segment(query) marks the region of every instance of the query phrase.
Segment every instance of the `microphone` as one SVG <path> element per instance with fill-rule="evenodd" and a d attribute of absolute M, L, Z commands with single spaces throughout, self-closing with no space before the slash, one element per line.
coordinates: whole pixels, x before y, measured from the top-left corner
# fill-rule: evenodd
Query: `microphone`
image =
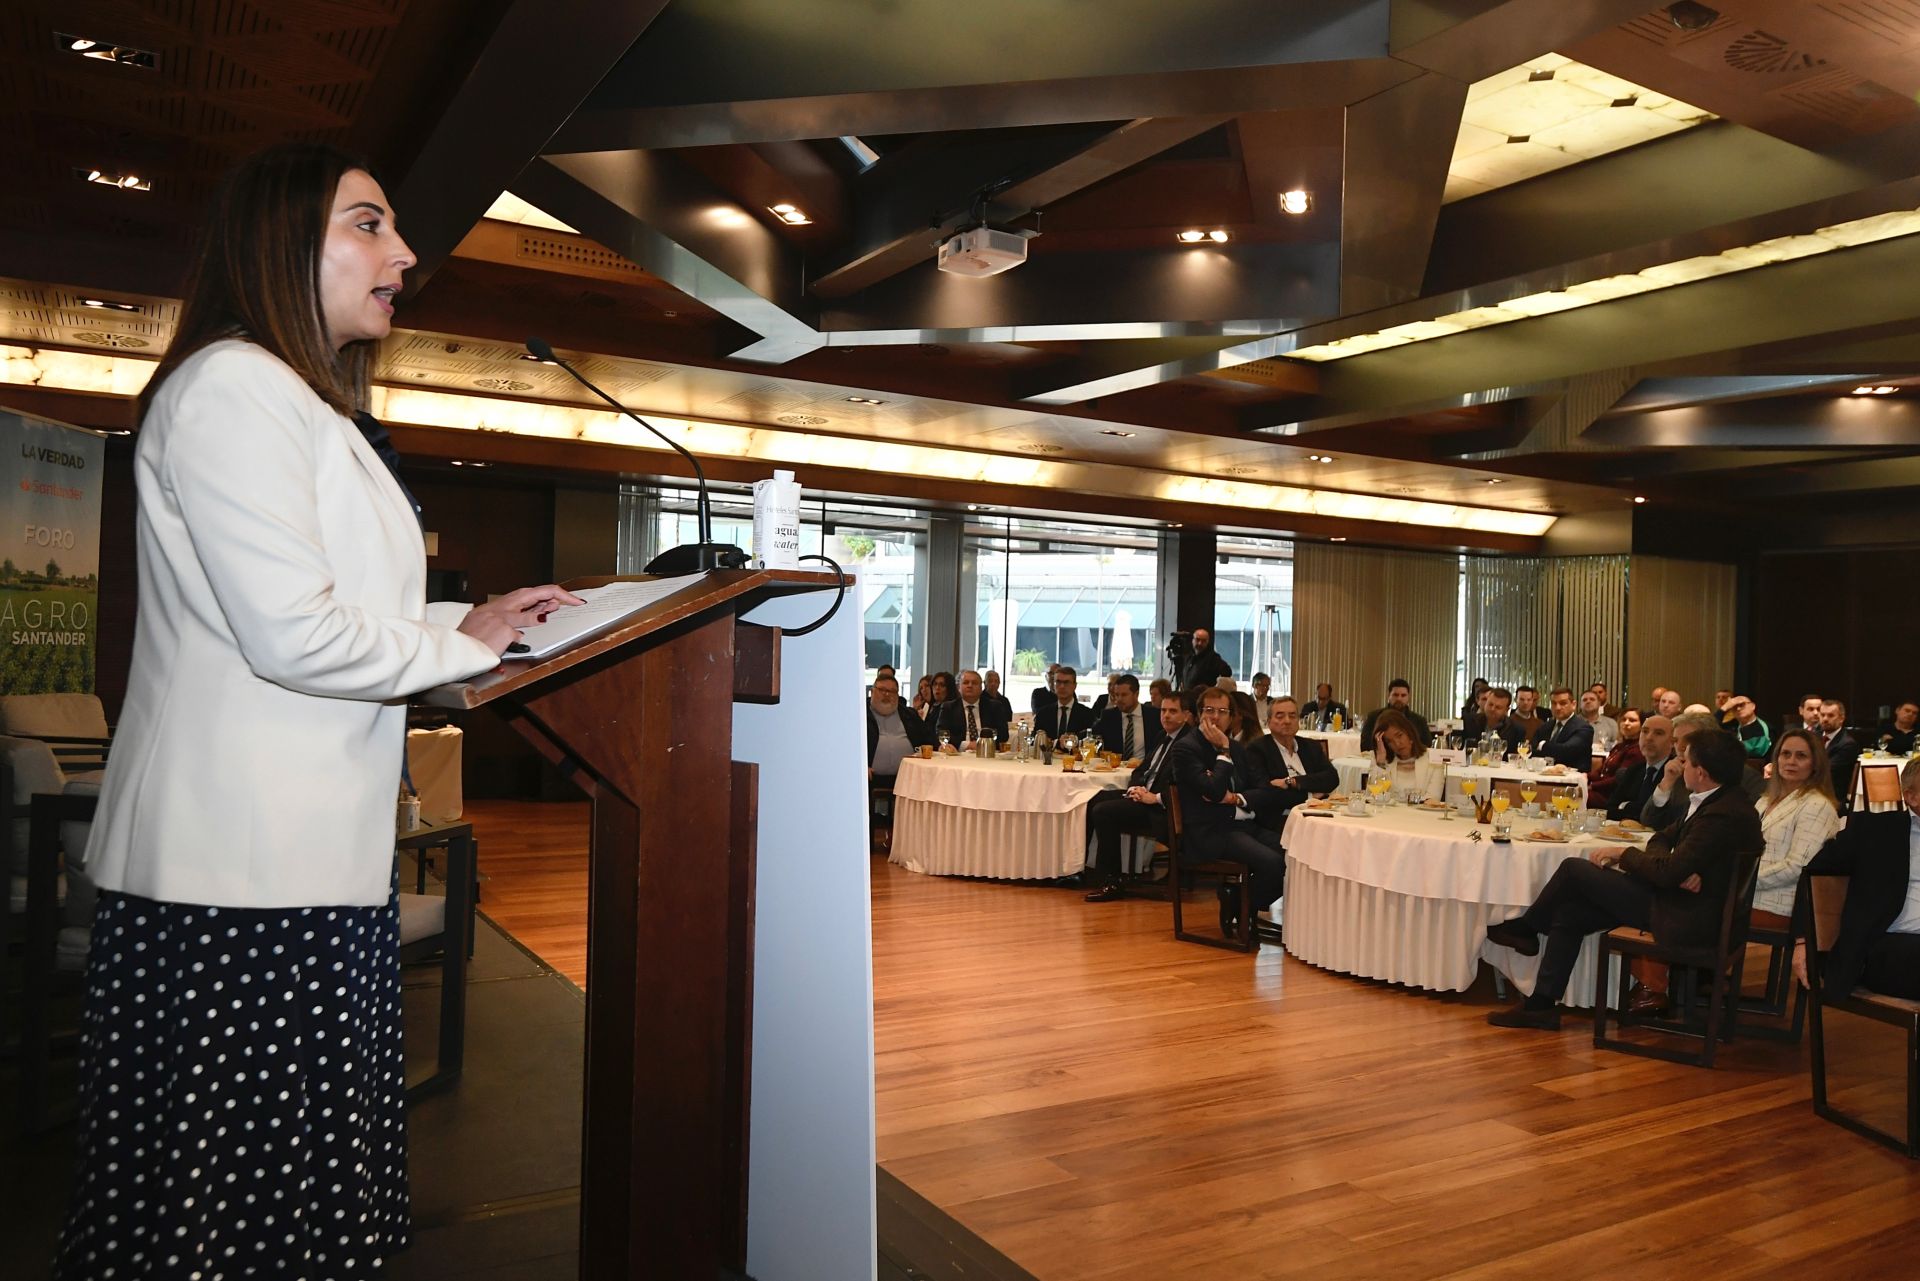
<path fill-rule="evenodd" d="M 673 576 L 697 573 L 716 568 L 744 568 L 748 563 L 748 554 L 736 546 L 713 542 L 710 501 L 705 473 L 698 460 L 692 453 L 588 380 L 567 361 L 556 354 L 549 343 L 538 337 L 529 337 L 525 344 L 529 353 L 542 362 L 556 365 L 605 402 L 643 427 L 682 456 L 692 466 L 698 485 L 697 510 L 698 542 L 679 546 L 660 552 L 643 570 L 650 575 Z"/>

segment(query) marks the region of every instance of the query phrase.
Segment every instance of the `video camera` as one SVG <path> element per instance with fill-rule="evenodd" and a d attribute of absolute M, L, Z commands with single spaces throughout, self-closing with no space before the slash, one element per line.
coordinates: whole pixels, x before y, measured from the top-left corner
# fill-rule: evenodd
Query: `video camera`
<path fill-rule="evenodd" d="M 1190 631 L 1176 631 L 1169 636 L 1165 651 L 1175 673 L 1181 672 L 1194 654 L 1193 636 Z"/>

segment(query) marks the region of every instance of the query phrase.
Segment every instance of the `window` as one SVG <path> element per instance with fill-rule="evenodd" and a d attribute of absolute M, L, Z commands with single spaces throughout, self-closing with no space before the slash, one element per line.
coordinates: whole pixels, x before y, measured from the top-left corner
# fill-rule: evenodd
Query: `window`
<path fill-rule="evenodd" d="M 1250 690 L 1252 677 L 1259 672 L 1270 674 L 1272 694 L 1303 694 L 1292 688 L 1291 664 L 1293 625 L 1293 545 L 1291 540 L 1222 534 L 1218 540 L 1219 564 L 1216 580 L 1214 647 L 1231 666 L 1238 686 Z"/>

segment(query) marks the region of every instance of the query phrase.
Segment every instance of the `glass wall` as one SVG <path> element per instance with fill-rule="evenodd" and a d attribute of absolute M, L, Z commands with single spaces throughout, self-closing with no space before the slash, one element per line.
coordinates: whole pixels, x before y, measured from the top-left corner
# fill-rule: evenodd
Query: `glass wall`
<path fill-rule="evenodd" d="M 1252 676 L 1263 671 L 1272 678 L 1272 692 L 1303 694 L 1292 687 L 1291 666 L 1293 623 L 1293 543 L 1288 539 L 1244 537 L 1222 534 L 1220 539 L 1215 612 L 1214 645 L 1231 666 L 1237 681 L 1249 688 Z"/>
<path fill-rule="evenodd" d="M 975 583 L 975 616 L 971 653 L 962 657 L 973 666 L 1002 672 L 1003 689 L 1018 714 L 1029 707 L 1032 692 L 1043 685 L 1048 665 L 1057 662 L 1076 668 L 1082 702 L 1103 694 L 1108 674 L 1127 670 L 1147 682 L 1166 664 L 1155 635 L 1157 595 L 1157 544 L 1152 534 L 1124 529 L 1013 520 L 970 523 L 964 553 Z"/>

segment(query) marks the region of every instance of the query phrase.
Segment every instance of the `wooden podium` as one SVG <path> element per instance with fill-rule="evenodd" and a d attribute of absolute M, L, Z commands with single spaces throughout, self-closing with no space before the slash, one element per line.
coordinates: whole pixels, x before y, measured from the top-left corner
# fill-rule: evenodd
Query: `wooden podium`
<path fill-rule="evenodd" d="M 843 582 L 832 572 L 712 571 L 613 629 L 545 661 L 511 661 L 471 681 L 434 689 L 426 701 L 459 709 L 492 705 L 592 797 L 580 1249 L 581 1277 L 705 1278 L 745 1272 L 748 1128 L 751 1056 L 757 767 L 733 761 L 733 703 L 779 701 L 781 630 L 739 621 L 742 614 L 774 597 L 834 590 Z M 569 581 L 569 588 L 599 586 L 616 578 Z"/>

